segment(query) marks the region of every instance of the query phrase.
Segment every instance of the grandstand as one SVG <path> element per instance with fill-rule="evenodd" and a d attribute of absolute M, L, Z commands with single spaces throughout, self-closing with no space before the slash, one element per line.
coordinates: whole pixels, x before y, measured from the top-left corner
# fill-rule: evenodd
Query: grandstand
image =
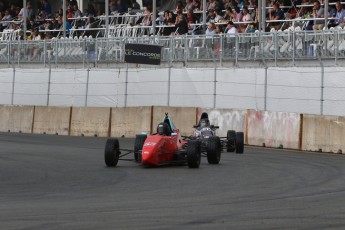
<path fill-rule="evenodd" d="M 13 17 L 3 17 L 1 22 L 0 61 L 7 64 L 31 62 L 98 62 L 124 62 L 124 52 L 123 48 L 125 43 L 141 43 L 162 45 L 162 61 L 193 61 L 204 60 L 208 61 L 245 60 L 288 60 L 293 62 L 303 59 L 314 59 L 320 57 L 337 61 L 345 56 L 345 33 L 343 19 L 336 18 L 336 2 L 331 2 L 326 6 L 321 3 L 320 9 L 327 9 L 332 15 L 321 14 L 319 19 L 314 18 L 312 14 L 313 5 L 300 1 L 277 1 L 279 13 L 273 11 L 274 7 L 273 1 L 264 6 L 266 18 L 262 19 L 259 12 L 258 1 L 228 1 L 210 0 L 206 2 L 204 11 L 202 2 L 195 1 L 198 5 L 194 6 L 190 1 L 168 11 L 152 14 L 152 7 L 132 8 L 127 4 L 116 6 L 110 1 L 108 10 L 88 4 L 83 12 L 79 10 L 77 1 L 67 2 L 65 14 L 58 6 L 54 12 L 48 1 L 43 0 L 33 8 L 27 5 L 31 17 L 26 20 L 20 20 L 20 11 L 18 14 L 19 6 L 8 6 L 5 11 L 11 12 Z M 180 13 L 188 25 L 188 30 L 181 34 L 177 33 L 180 25 L 175 19 Z M 212 31 L 212 36 L 206 36 L 208 24 L 214 22 L 219 29 L 217 33 Z M 228 33 L 228 21 L 233 21 L 235 28 L 235 34 Z M 313 30 L 312 23 L 325 25 L 322 30 Z M 249 12 L 245 20 L 242 10 L 244 6 Z M 261 21 L 266 31 L 259 30 Z M 24 26 L 25 21 L 33 21 Z M 236 9 L 241 9 L 237 15 Z M 61 18 L 66 15 L 66 21 Z M 38 31 L 36 36 L 34 30 Z"/>

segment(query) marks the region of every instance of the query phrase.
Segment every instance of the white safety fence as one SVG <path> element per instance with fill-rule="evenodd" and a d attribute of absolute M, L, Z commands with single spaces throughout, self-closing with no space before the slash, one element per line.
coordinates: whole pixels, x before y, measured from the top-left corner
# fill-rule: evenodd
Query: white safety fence
<path fill-rule="evenodd" d="M 287 68 L 272 67 L 268 68 L 211 68 L 193 69 L 189 68 L 129 69 L 124 68 L 114 69 L 48 69 L 3 69 L 0 73 L 0 104 L 27 105 L 72 106 L 120 107 L 143 106 L 177 106 L 188 107 L 248 109 L 303 113 L 310 114 L 339 115 L 345 114 L 345 79 L 343 75 L 345 68 L 340 67 L 310 68 Z"/>

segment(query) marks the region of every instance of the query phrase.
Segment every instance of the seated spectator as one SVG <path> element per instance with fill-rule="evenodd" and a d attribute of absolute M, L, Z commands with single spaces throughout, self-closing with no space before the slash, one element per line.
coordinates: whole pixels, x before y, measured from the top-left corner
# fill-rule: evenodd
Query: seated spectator
<path fill-rule="evenodd" d="M 252 22 L 253 20 L 250 14 L 249 15 L 249 11 L 247 7 L 245 6 L 244 6 L 242 11 L 243 11 L 242 23 L 243 22 Z M 240 32 L 245 32 L 246 28 L 247 28 L 248 24 L 242 24 L 238 27 L 240 28 Z"/>
<path fill-rule="evenodd" d="M 212 37 L 216 34 L 216 27 L 215 23 L 211 22 L 210 24 L 209 22 L 208 28 L 206 30 L 205 34 L 207 38 Z"/>
<path fill-rule="evenodd" d="M 200 0 L 193 0 L 192 4 L 192 8 L 195 12 L 195 10 L 200 10 L 201 9 L 201 5 L 199 1 Z"/>
<path fill-rule="evenodd" d="M 235 36 L 236 33 L 237 35 L 237 29 L 235 27 L 233 22 L 231 21 L 229 21 L 226 28 L 225 32 L 226 34 L 231 36 Z"/>
<path fill-rule="evenodd" d="M 220 12 L 216 10 L 215 11 L 214 10 L 215 14 L 214 22 L 219 23 L 221 23 L 223 19 L 222 15 L 221 17 L 221 12 Z"/>
<path fill-rule="evenodd" d="M 222 23 L 226 23 L 233 20 L 233 14 L 232 9 L 233 8 L 229 7 L 225 10 L 225 14 L 223 18 Z"/>
<path fill-rule="evenodd" d="M 242 19 L 243 16 L 241 12 L 239 7 L 235 6 L 237 7 L 234 7 L 235 12 L 234 12 L 233 16 L 233 20 L 231 21 L 235 22 L 239 22 L 243 20 Z"/>
<path fill-rule="evenodd" d="M 140 10 L 140 6 L 136 0 L 131 0 L 131 8 L 135 10 Z"/>
<path fill-rule="evenodd" d="M 324 18 L 324 9 L 321 5 L 319 1 L 315 1 L 313 5 L 313 17 L 316 18 Z M 313 30 L 322 30 L 324 27 L 324 20 L 314 20 Z"/>
<path fill-rule="evenodd" d="M 185 18 L 181 13 L 177 18 L 177 22 L 175 26 L 176 30 L 175 35 L 182 35 L 188 33 L 188 26 L 187 22 Z"/>
<path fill-rule="evenodd" d="M 214 30 L 216 30 L 216 34 L 223 34 L 224 32 L 223 26 L 221 25 L 216 25 L 216 29 Z"/>
<path fill-rule="evenodd" d="M 329 26 L 330 27 L 341 26 L 339 27 L 344 28 L 345 24 L 345 20 L 344 22 L 345 16 L 345 9 L 343 9 L 343 8 L 340 1 L 337 1 L 335 6 L 336 8 L 336 13 L 335 17 L 336 19 L 331 22 Z"/>
<path fill-rule="evenodd" d="M 213 10 L 215 10 L 216 5 L 215 0 L 208 0 L 206 4 L 207 8 L 208 11 Z"/>
<path fill-rule="evenodd" d="M 280 8 L 278 3 L 277 3 L 275 4 L 274 4 L 272 9 L 270 10 L 269 15 L 269 19 L 272 20 L 284 20 L 284 13 Z M 282 22 L 270 22 L 269 26 L 271 30 L 273 27 L 275 30 L 279 30 L 281 27 Z"/>
<path fill-rule="evenodd" d="M 3 22 L 6 21 L 10 21 L 12 19 L 12 15 L 10 14 L 9 10 L 6 10 L 5 13 L 0 20 L 3 23 L 0 23 L 0 31 L 4 31 L 2 30 L 6 28 L 11 24 L 8 22 Z"/>
<path fill-rule="evenodd" d="M 189 10 L 193 10 L 193 5 L 191 0 L 186 0 L 186 4 L 184 8 L 184 11 L 188 12 Z"/>
<path fill-rule="evenodd" d="M 75 18 L 82 17 L 82 13 L 79 9 L 77 4 L 76 3 L 73 7 L 73 11 L 74 9 L 73 14 L 73 18 Z"/>

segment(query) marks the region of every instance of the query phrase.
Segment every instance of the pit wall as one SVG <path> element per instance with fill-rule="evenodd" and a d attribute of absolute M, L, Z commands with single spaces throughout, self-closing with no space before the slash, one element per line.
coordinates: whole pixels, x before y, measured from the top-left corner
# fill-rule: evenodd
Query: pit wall
<path fill-rule="evenodd" d="M 245 135 L 245 143 L 248 145 L 311 151 L 342 153 L 345 149 L 345 143 L 342 139 L 345 135 L 345 117 L 335 116 L 328 116 L 306 115 L 294 113 L 246 110 L 216 109 L 210 109 L 190 107 L 171 107 L 157 106 L 117 108 L 97 107 L 56 107 L 34 106 L 14 106 L 0 105 L 0 132 L 17 132 L 39 134 L 52 134 L 76 136 L 125 137 L 134 137 L 138 133 L 144 132 L 149 133 L 155 133 L 157 124 L 162 121 L 166 112 L 171 117 L 176 127 L 180 130 L 181 134 L 187 136 L 193 133 L 193 124 L 197 124 L 202 112 L 208 112 L 211 124 L 219 126 L 217 135 L 225 137 L 228 130 L 243 131 Z"/>

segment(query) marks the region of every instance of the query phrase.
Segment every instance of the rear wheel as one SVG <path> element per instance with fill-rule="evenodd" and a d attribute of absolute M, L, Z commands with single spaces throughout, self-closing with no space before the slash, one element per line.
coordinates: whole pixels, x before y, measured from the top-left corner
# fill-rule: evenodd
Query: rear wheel
<path fill-rule="evenodd" d="M 236 153 L 242 154 L 244 150 L 244 133 L 242 132 L 237 132 L 236 135 Z"/>
<path fill-rule="evenodd" d="M 119 148 L 119 143 L 118 139 L 114 138 L 111 138 L 107 140 L 105 148 L 105 153 L 104 158 L 105 156 L 105 162 L 108 167 L 114 167 L 117 165 L 120 153 Z"/>
<path fill-rule="evenodd" d="M 207 159 L 209 164 L 217 164 L 220 162 L 221 152 L 221 145 L 220 138 L 217 136 L 213 136 L 208 139 L 206 148 L 207 154 Z"/>
<path fill-rule="evenodd" d="M 192 140 L 188 142 L 187 151 L 187 160 L 189 168 L 199 168 L 201 159 L 201 153 L 200 142 L 197 140 Z"/>
<path fill-rule="evenodd" d="M 145 134 L 140 134 L 136 135 L 136 137 L 134 147 L 134 157 L 135 161 L 140 162 L 141 162 L 141 160 L 140 153 L 139 153 L 143 148 L 144 143 L 147 137 L 147 135 Z"/>
<path fill-rule="evenodd" d="M 233 130 L 228 130 L 227 133 L 227 143 L 226 148 L 227 146 L 227 152 L 234 152 L 236 147 L 235 148 L 236 144 L 236 132 Z"/>

